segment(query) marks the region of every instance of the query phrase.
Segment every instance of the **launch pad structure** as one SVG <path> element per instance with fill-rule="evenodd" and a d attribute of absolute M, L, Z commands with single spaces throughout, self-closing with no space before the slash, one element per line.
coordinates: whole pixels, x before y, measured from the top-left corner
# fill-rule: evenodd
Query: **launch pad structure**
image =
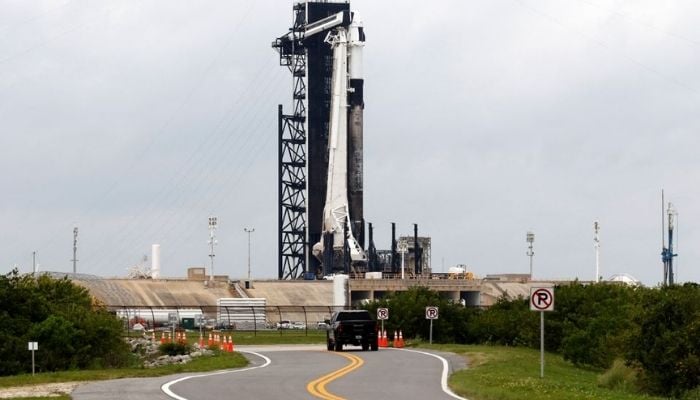
<path fill-rule="evenodd" d="M 318 276 L 331 274 L 344 266 L 347 271 L 349 249 L 347 243 L 355 243 L 355 251 L 364 252 L 364 234 L 362 176 L 362 133 L 363 81 L 361 75 L 361 48 L 364 44 L 364 34 L 357 14 L 350 12 L 349 2 L 296 2 L 293 7 L 293 24 L 288 33 L 277 38 L 271 45 L 279 52 L 280 65 L 288 68 L 293 78 L 292 113 L 285 113 L 282 106 L 278 105 L 278 128 L 279 242 L 278 279 L 314 279 Z M 323 256 L 312 256 L 315 247 L 324 251 Z M 334 150 L 338 147 L 342 152 L 341 156 L 334 158 Z M 339 71 L 338 60 L 342 60 L 345 70 Z M 346 84 L 343 90 L 338 89 L 337 81 Z M 341 50 L 348 52 L 343 56 L 339 56 Z M 346 240 L 350 236 L 354 241 Z"/>

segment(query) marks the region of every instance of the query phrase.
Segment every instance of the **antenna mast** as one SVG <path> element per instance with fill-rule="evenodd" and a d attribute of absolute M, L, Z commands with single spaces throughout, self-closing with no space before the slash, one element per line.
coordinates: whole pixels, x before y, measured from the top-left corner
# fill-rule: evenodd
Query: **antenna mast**
<path fill-rule="evenodd" d="M 78 232 L 78 228 L 76 225 L 73 230 L 73 234 L 74 238 L 73 243 L 73 257 L 71 261 L 72 261 L 73 265 L 73 274 L 77 273 L 77 242 Z"/>
<path fill-rule="evenodd" d="M 215 216 L 210 216 L 208 221 L 210 236 L 208 243 L 210 246 L 210 252 L 209 256 L 211 260 L 210 267 L 210 282 L 214 283 L 214 258 L 215 256 L 214 251 L 214 247 L 217 243 L 215 232 L 217 228 L 218 224 L 218 218 Z"/>
<path fill-rule="evenodd" d="M 526 235 L 526 241 L 528 244 L 528 250 L 525 254 L 529 257 L 530 279 L 531 280 L 532 280 L 533 272 L 533 258 L 534 254 L 533 245 L 535 238 L 535 234 L 532 232 L 527 232 Z"/>

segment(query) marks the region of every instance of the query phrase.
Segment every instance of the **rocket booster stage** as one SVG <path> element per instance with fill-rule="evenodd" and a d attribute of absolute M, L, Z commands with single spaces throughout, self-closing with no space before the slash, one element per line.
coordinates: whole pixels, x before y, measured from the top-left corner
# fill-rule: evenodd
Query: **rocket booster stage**
<path fill-rule="evenodd" d="M 360 14 L 354 11 L 348 34 L 348 74 L 349 78 L 348 99 L 348 198 L 352 229 L 355 233 L 360 246 L 364 248 L 363 190 L 363 111 L 364 107 L 363 88 L 362 54 L 365 43 L 365 37 Z"/>
<path fill-rule="evenodd" d="M 347 265 L 343 260 L 349 249 L 349 259 L 355 262 L 366 262 L 367 258 L 364 249 L 363 194 L 363 96 L 362 53 L 365 38 L 359 14 L 355 12 L 349 25 L 339 26 L 329 32 L 325 40 L 333 48 L 333 66 L 328 143 L 328 170 L 323 222 L 323 239 L 312 247 L 314 255 L 321 260 L 325 268 L 333 269 L 342 265 Z"/>

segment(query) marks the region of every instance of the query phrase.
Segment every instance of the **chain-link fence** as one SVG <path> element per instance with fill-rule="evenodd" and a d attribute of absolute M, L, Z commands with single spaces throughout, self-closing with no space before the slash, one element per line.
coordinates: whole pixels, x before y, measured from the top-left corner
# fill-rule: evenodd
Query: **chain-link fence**
<path fill-rule="evenodd" d="M 220 306 L 215 305 L 195 306 L 151 306 L 123 305 L 121 306 L 109 306 L 108 310 L 113 313 L 124 322 L 126 331 L 139 330 L 153 331 L 177 329 L 208 330 L 227 330 L 248 331 L 252 332 L 277 330 L 281 333 L 293 330 L 307 332 L 311 330 L 324 330 L 327 326 L 325 321 L 329 319 L 334 311 L 351 308 L 340 306 Z"/>

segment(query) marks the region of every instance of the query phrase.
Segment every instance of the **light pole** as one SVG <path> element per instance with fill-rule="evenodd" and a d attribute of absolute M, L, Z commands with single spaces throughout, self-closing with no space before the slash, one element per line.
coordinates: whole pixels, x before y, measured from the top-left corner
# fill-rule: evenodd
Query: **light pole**
<path fill-rule="evenodd" d="M 599 237 L 600 226 L 599 221 L 594 221 L 594 240 L 593 238 L 595 253 L 595 260 L 596 270 L 595 281 L 597 284 L 600 280 L 599 257 L 600 240 Z"/>
<path fill-rule="evenodd" d="M 208 220 L 209 224 L 210 237 L 208 243 L 210 246 L 210 254 L 209 256 L 211 260 L 210 281 L 213 285 L 214 279 L 214 258 L 215 256 L 214 251 L 214 247 L 217 243 L 215 232 L 217 228 L 218 224 L 218 218 L 215 216 L 210 216 Z"/>
<path fill-rule="evenodd" d="M 251 257 L 251 234 L 256 230 L 253 228 L 244 228 L 244 230 L 248 235 L 248 272 L 247 277 L 249 282 L 251 278 L 251 261 L 250 263 Z"/>
<path fill-rule="evenodd" d="M 530 280 L 532 280 L 533 272 L 533 258 L 534 254 L 533 245 L 535 238 L 535 234 L 532 232 L 527 232 L 526 237 L 526 241 L 528 244 L 528 250 L 526 253 L 527 256 L 529 256 L 530 260 L 529 259 Z"/>

